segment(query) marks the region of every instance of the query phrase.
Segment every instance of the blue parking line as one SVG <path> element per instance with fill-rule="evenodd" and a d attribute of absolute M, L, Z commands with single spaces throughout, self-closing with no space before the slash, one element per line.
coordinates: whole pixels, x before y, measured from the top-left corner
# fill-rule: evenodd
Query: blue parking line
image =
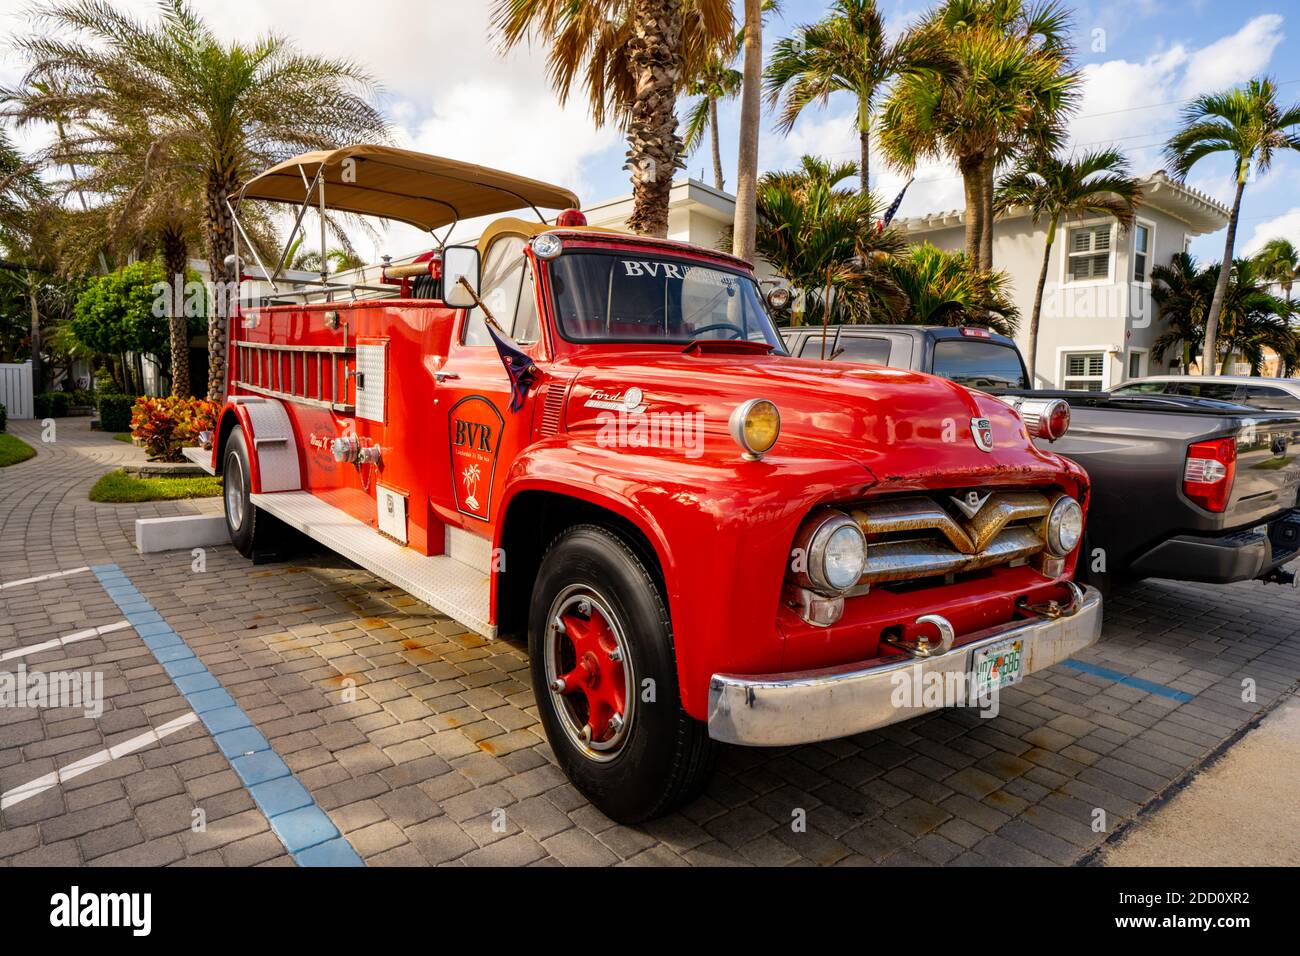
<path fill-rule="evenodd" d="M 1071 659 L 1060 662 L 1063 666 L 1129 686 L 1182 703 L 1190 702 L 1194 699 L 1194 695 L 1151 681 L 1134 677 L 1106 668 Z"/>
<path fill-rule="evenodd" d="M 269 743 L 218 680 L 114 564 L 92 566 L 91 570 L 215 739 L 217 745 L 272 826 L 273 831 L 300 866 L 364 866 L 363 861 Z"/>

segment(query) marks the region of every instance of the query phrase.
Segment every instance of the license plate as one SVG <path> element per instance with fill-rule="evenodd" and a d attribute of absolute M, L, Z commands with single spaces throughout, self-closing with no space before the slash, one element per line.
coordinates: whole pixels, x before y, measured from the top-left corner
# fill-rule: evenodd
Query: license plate
<path fill-rule="evenodd" d="M 1023 676 L 1023 638 L 1014 638 L 985 648 L 974 653 L 973 668 L 976 697 L 985 697 L 994 691 L 1020 682 Z"/>

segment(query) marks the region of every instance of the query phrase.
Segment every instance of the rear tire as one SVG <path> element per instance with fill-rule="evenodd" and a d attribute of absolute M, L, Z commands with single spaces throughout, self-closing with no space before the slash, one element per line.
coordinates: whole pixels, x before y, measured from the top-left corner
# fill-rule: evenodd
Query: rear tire
<path fill-rule="evenodd" d="M 543 725 L 558 762 L 576 788 L 605 815 L 620 823 L 635 823 L 670 812 L 698 795 L 711 775 L 716 750 L 704 724 L 682 710 L 670 617 L 656 582 L 630 547 L 607 528 L 580 524 L 559 535 L 544 556 L 534 587 L 529 619 L 529 646 L 532 683 Z M 563 692 L 552 687 L 552 681 L 568 676 Z"/>
<path fill-rule="evenodd" d="M 272 516 L 254 506 L 251 501 L 251 484 L 248 452 L 242 430 L 237 427 L 231 433 L 224 454 L 222 474 L 226 524 L 231 542 L 242 556 L 253 558 L 256 553 L 279 549 L 285 539 L 285 526 Z"/>

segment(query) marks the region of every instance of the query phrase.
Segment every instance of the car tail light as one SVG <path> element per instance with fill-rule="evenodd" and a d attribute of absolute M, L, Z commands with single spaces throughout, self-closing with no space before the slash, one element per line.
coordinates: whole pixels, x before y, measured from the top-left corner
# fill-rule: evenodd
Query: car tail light
<path fill-rule="evenodd" d="M 1068 432 L 1071 419 L 1071 411 L 1068 402 L 1060 399 L 1024 399 L 1014 404 L 1022 419 L 1031 438 L 1040 438 L 1055 442 Z"/>
<path fill-rule="evenodd" d="M 1191 444 L 1188 449 L 1183 484 L 1185 494 L 1208 511 L 1221 513 L 1226 510 L 1235 475 L 1237 452 L 1236 438 L 1225 438 Z"/>

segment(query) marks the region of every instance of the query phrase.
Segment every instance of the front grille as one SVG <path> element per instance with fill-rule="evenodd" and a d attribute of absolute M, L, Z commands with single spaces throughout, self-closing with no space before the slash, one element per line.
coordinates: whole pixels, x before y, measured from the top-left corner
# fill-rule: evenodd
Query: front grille
<path fill-rule="evenodd" d="M 867 537 L 867 562 L 858 586 L 910 581 L 919 578 L 958 574 L 1006 564 L 1023 563 L 1045 549 L 1045 521 L 1053 501 L 1045 492 L 1031 491 L 993 491 L 970 518 L 953 498 L 965 500 L 964 493 L 941 492 L 872 501 L 846 509 Z"/>

